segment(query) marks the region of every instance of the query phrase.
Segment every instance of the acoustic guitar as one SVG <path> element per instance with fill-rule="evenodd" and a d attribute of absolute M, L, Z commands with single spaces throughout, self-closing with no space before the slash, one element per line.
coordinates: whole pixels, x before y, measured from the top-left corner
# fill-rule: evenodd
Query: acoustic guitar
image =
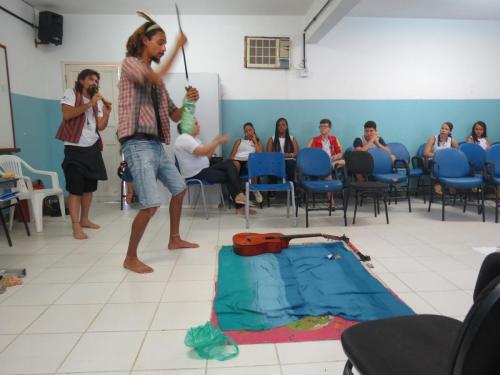
<path fill-rule="evenodd" d="M 344 235 L 340 236 L 331 235 L 319 233 L 305 234 L 285 235 L 281 233 L 260 233 L 244 232 L 242 233 L 238 233 L 233 236 L 233 245 L 235 253 L 241 256 L 254 256 L 266 253 L 278 253 L 289 246 L 290 240 L 298 238 L 321 237 L 332 240 L 343 241 L 358 257 L 363 262 L 372 260 L 369 256 L 365 255 L 350 242 L 349 238 Z"/>

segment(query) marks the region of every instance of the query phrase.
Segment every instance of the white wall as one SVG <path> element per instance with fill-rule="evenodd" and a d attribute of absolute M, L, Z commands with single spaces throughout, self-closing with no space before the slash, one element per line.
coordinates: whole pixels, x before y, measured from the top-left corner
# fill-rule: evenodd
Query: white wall
<path fill-rule="evenodd" d="M 292 66 L 299 66 L 302 57 L 301 32 L 304 22 L 302 17 L 183 16 L 183 27 L 189 39 L 189 45 L 186 49 L 188 66 L 190 72 L 216 72 L 220 74 L 223 99 L 411 99 L 418 98 L 441 99 L 480 99 L 500 97 L 500 76 L 497 72 L 500 65 L 500 22 L 395 19 L 345 18 L 320 44 L 307 46 L 307 64 L 310 73 L 308 78 L 300 78 L 297 71 L 253 70 L 243 68 L 243 39 L 245 35 L 274 36 L 292 36 Z M 8 45 L 12 92 L 38 97 L 56 99 L 63 91 L 61 61 L 118 62 L 124 57 L 126 39 L 142 21 L 136 16 L 93 16 L 65 15 L 63 46 L 33 46 L 33 30 L 26 25 L 0 11 L 0 42 Z M 176 20 L 174 16 L 157 16 L 159 23 L 165 26 L 170 44 L 177 30 Z M 182 58 L 178 58 L 172 72 L 183 72 Z"/>

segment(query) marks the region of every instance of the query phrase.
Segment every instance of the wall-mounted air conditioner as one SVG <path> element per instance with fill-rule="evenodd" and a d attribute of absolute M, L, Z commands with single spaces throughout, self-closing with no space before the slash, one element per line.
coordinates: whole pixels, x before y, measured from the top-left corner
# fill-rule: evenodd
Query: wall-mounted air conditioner
<path fill-rule="evenodd" d="M 248 68 L 287 69 L 290 67 L 290 37 L 252 37 L 246 36 L 244 41 L 245 45 L 245 62 L 244 66 Z"/>

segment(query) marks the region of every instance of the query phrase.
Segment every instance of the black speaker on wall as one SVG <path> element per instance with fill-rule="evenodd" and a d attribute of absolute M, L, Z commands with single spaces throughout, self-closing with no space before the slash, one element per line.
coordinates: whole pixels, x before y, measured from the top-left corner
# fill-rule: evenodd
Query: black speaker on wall
<path fill-rule="evenodd" d="M 38 38 L 41 42 L 46 42 L 51 43 L 57 45 L 61 45 L 63 36 L 63 16 L 49 11 L 43 11 L 39 13 Z"/>

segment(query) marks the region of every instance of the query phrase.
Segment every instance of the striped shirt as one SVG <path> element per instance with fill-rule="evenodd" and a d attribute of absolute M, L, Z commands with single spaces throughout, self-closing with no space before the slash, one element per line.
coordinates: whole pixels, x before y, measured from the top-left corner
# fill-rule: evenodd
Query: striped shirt
<path fill-rule="evenodd" d="M 119 98 L 118 99 L 118 126 L 117 135 L 119 139 L 131 136 L 136 133 L 142 133 L 160 137 L 160 140 L 166 144 L 170 144 L 170 128 L 169 117 L 177 108 L 171 99 L 163 82 L 155 87 L 151 83 L 146 80 L 147 71 L 151 71 L 151 67 L 147 65 L 141 60 L 135 57 L 126 57 L 122 63 L 121 70 Z M 152 90 L 157 90 L 159 116 L 162 130 L 162 134 L 158 134 L 156 117 L 152 99 Z"/>

